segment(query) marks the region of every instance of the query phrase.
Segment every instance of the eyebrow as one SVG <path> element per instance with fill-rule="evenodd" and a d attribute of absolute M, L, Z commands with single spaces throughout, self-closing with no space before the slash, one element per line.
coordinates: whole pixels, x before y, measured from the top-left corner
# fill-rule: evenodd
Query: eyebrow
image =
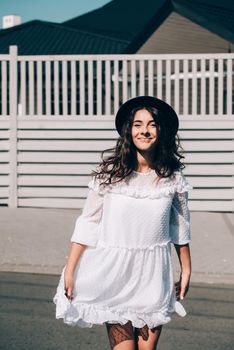
<path fill-rule="evenodd" d="M 133 123 L 138 122 L 142 123 L 144 121 L 140 120 L 134 120 Z M 149 123 L 154 122 L 155 124 L 155 121 L 154 120 L 150 120 Z"/>

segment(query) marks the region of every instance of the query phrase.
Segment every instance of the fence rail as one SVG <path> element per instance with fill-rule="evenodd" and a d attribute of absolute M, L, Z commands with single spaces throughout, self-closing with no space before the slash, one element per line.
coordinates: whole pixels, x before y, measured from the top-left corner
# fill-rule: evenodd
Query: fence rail
<path fill-rule="evenodd" d="M 189 54 L 165 55 L 107 55 L 77 56 L 73 55 L 47 56 L 17 56 L 17 47 L 12 46 L 9 55 L 0 55 L 1 92 L 0 99 L 0 115 L 10 115 L 11 102 L 10 85 L 10 73 L 14 66 L 14 79 L 18 85 L 16 98 L 19 115 L 107 115 L 114 114 L 119 105 L 131 97 L 144 94 L 157 96 L 172 105 L 180 115 L 220 115 L 232 115 L 234 111 L 233 79 L 234 63 L 234 54 L 199 54 L 193 55 Z"/>
<path fill-rule="evenodd" d="M 87 183 L 90 178 L 90 172 L 99 163 L 101 151 L 114 145 L 117 137 L 113 115 L 121 103 L 131 97 L 144 94 L 153 95 L 163 99 L 172 105 L 180 116 L 180 128 L 179 133 L 185 153 L 185 173 L 193 187 L 189 200 L 191 210 L 234 211 L 234 113 L 233 54 L 159 55 L 47 56 L 17 56 L 17 47 L 10 47 L 10 55 L 0 55 L 0 205 L 7 205 L 11 207 L 24 206 L 73 208 L 82 207 L 87 193 Z"/>

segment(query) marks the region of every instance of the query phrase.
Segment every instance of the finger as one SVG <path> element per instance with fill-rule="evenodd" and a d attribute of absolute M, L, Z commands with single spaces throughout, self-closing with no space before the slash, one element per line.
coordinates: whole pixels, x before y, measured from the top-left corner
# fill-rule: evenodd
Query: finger
<path fill-rule="evenodd" d="M 180 300 L 180 293 L 176 293 L 176 300 Z"/>
<path fill-rule="evenodd" d="M 72 298 L 73 290 L 71 287 L 69 289 L 68 287 L 67 293 L 69 298 L 71 299 Z"/>
<path fill-rule="evenodd" d="M 181 287 L 180 295 L 180 299 L 183 300 L 185 295 L 185 288 L 183 287 Z"/>
<path fill-rule="evenodd" d="M 175 291 L 176 299 L 177 300 L 181 299 L 180 298 L 180 289 Z"/>
<path fill-rule="evenodd" d="M 66 292 L 65 295 L 67 298 L 67 299 L 71 301 L 72 299 L 73 301 L 73 296 L 69 296 Z"/>
<path fill-rule="evenodd" d="M 65 291 L 65 293 L 64 293 L 66 297 L 70 300 L 74 299 L 73 298 L 72 291 L 70 288 L 66 288 Z"/>

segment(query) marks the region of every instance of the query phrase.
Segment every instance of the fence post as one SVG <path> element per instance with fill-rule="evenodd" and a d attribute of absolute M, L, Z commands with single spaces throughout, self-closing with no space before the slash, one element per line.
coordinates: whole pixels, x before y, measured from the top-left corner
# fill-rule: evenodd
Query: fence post
<path fill-rule="evenodd" d="M 10 55 L 9 70 L 9 97 L 10 131 L 10 135 L 9 140 L 10 144 L 9 155 L 9 168 L 10 166 L 9 175 L 9 208 L 16 208 L 18 203 L 17 192 L 17 122 L 18 124 L 17 115 L 17 99 L 18 80 L 17 57 L 17 53 L 18 51 L 17 46 L 11 46 L 9 51 Z"/>

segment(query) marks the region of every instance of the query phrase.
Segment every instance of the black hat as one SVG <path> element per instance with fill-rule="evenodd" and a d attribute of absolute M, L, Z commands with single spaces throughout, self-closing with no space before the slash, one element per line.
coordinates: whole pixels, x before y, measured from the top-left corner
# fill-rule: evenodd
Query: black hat
<path fill-rule="evenodd" d="M 165 122 L 164 124 L 167 128 L 169 133 L 174 135 L 178 132 L 179 122 L 177 114 L 171 106 L 165 102 L 157 98 L 150 96 L 139 96 L 129 100 L 122 104 L 118 111 L 116 115 L 115 121 L 115 125 L 118 132 L 121 135 L 122 128 L 125 121 L 130 115 L 131 111 L 135 108 L 142 107 L 142 108 L 147 107 L 154 107 L 160 111 L 163 119 L 165 118 Z"/>

